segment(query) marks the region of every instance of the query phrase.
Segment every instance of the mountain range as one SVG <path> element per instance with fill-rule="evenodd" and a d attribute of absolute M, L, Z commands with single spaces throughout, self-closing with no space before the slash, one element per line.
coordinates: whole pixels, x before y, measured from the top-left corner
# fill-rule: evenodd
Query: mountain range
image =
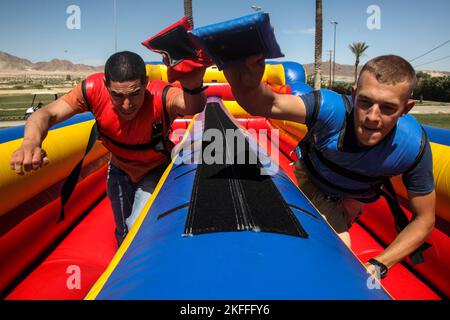
<path fill-rule="evenodd" d="M 96 67 L 83 64 L 75 64 L 67 60 L 56 59 L 52 59 L 51 61 L 40 62 L 34 63 L 28 60 L 0 51 L 0 73 L 4 72 L 8 72 L 8 73 L 20 71 L 56 72 L 65 72 L 86 73 L 102 71 L 103 70 L 103 66 Z"/>
<path fill-rule="evenodd" d="M 103 71 L 104 66 L 92 66 L 84 64 L 75 64 L 67 60 L 57 59 L 53 59 L 50 61 L 40 62 L 34 63 L 28 60 L 0 51 L 0 73 L 29 72 L 44 72 L 61 73 L 63 74 L 68 72 L 73 73 L 89 73 Z M 336 79 L 341 80 L 352 81 L 354 74 L 354 65 L 336 64 Z M 324 61 L 322 64 L 322 72 L 323 78 L 328 79 L 329 75 L 330 65 L 328 61 Z M 449 76 L 450 72 L 438 71 L 430 71 L 423 71 L 433 76 Z M 307 63 L 304 66 L 308 75 L 313 75 L 314 71 L 314 63 Z"/>

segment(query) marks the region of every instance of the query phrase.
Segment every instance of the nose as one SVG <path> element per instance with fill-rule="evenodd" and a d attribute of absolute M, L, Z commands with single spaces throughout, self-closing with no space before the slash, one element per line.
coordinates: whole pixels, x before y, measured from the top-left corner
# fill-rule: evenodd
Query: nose
<path fill-rule="evenodd" d="M 379 105 L 377 104 L 373 104 L 371 108 L 370 107 L 367 113 L 367 117 L 369 121 L 375 122 L 379 120 L 380 118 L 380 114 L 381 114 Z"/>
<path fill-rule="evenodd" d="M 129 98 L 127 97 L 126 98 L 125 97 L 123 101 L 122 108 L 125 110 L 129 110 L 131 107 L 131 103 Z"/>

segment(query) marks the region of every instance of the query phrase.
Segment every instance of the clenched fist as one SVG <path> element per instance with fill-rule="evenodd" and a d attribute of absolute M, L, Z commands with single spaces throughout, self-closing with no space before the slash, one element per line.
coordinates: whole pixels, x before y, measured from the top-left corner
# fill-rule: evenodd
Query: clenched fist
<path fill-rule="evenodd" d="M 45 151 L 40 147 L 42 145 L 31 142 L 24 141 L 20 147 L 12 154 L 12 158 L 10 164 L 11 169 L 20 175 L 24 175 L 26 172 L 35 171 L 48 164 L 49 160 Z"/>

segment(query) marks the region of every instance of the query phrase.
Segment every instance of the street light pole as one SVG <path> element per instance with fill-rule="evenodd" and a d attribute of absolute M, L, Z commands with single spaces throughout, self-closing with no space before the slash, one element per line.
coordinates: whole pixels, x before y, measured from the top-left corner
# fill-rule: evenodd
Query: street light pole
<path fill-rule="evenodd" d="M 334 43 L 333 60 L 333 70 L 332 83 L 332 87 L 333 87 L 335 80 L 335 72 L 336 54 L 336 27 L 338 23 L 337 21 L 331 20 L 330 23 L 334 25 Z"/>
<path fill-rule="evenodd" d="M 332 62 L 333 54 L 333 50 L 329 50 L 329 56 L 330 54 L 329 61 L 329 77 L 328 88 L 331 89 L 332 87 L 331 83 L 332 79 Z"/>

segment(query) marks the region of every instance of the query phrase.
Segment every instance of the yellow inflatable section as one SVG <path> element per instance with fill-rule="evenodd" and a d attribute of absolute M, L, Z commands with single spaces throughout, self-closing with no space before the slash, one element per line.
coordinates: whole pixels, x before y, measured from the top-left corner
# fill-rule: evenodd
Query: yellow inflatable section
<path fill-rule="evenodd" d="M 430 142 L 433 158 L 433 170 L 435 182 L 436 200 L 436 214 L 445 220 L 450 222 L 450 147 L 441 144 Z M 406 199 L 408 198 L 406 189 L 403 184 L 401 176 L 393 178 L 393 184 L 398 195 Z"/>
<path fill-rule="evenodd" d="M 91 120 L 67 126 L 49 131 L 48 135 L 43 144 L 43 149 L 45 149 L 50 160 L 49 165 L 35 172 L 26 173 L 24 176 L 20 176 L 10 169 L 9 165 L 12 153 L 22 144 L 22 138 L 6 142 L 0 144 L 0 178 L 0 215 L 4 214 L 43 191 L 67 176 L 81 159 L 84 153 L 89 136 L 90 131 L 95 121 Z M 108 152 L 98 140 L 95 145 L 83 162 L 83 166 L 85 166 Z"/>
<path fill-rule="evenodd" d="M 265 71 L 262 80 L 264 82 L 274 86 L 287 84 L 286 83 L 284 66 L 280 64 L 275 64 L 271 65 L 266 65 Z M 150 80 L 159 80 L 168 81 L 167 74 L 167 67 L 164 65 L 159 65 L 147 64 L 146 66 L 147 74 Z M 207 68 L 204 78 L 204 83 L 228 83 L 222 71 L 220 71 L 216 66 L 212 66 Z"/>

